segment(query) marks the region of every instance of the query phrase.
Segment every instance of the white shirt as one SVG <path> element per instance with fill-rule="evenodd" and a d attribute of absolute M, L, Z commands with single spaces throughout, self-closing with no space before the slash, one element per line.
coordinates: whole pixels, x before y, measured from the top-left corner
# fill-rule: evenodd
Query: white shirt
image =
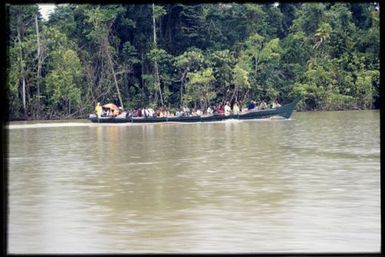
<path fill-rule="evenodd" d="M 226 104 L 224 108 L 225 113 L 226 117 L 228 115 L 230 115 L 231 111 L 231 110 L 230 106 Z"/>

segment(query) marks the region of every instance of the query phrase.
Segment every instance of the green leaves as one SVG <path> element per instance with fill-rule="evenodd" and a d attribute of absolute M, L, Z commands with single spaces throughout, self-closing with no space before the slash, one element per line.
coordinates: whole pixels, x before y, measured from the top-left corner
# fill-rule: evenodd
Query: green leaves
<path fill-rule="evenodd" d="M 163 49 L 157 48 L 155 48 L 151 50 L 150 51 L 147 55 L 150 61 L 155 62 L 163 62 L 169 59 L 171 59 L 171 56 Z"/>
<path fill-rule="evenodd" d="M 129 65 L 134 65 L 140 63 L 140 59 L 138 57 L 138 53 L 135 47 L 128 41 L 123 44 L 122 55 L 122 57 L 123 61 Z"/>
<path fill-rule="evenodd" d="M 82 74 L 82 68 L 79 59 L 77 55 L 73 50 L 67 49 L 60 49 L 53 52 L 52 70 L 46 77 L 47 92 L 49 96 L 50 103 L 54 106 L 58 106 L 61 112 L 67 112 L 67 108 L 65 110 L 64 107 L 68 107 L 68 112 L 71 112 L 71 105 L 70 107 L 67 106 L 71 103 L 75 109 L 80 102 L 81 92 L 79 86 L 80 78 Z"/>
<path fill-rule="evenodd" d="M 357 100 L 359 107 L 364 109 L 373 107 L 372 106 L 373 98 L 375 93 L 373 85 L 375 83 L 379 83 L 379 71 L 377 70 L 371 70 L 367 71 L 362 71 L 357 74 L 357 77 L 355 83 L 355 87 Z"/>
<path fill-rule="evenodd" d="M 86 36 L 89 40 L 94 40 L 98 41 L 102 40 L 109 34 L 112 23 L 117 17 L 126 10 L 120 5 L 109 5 L 104 6 L 95 5 L 97 6 L 90 5 L 86 5 L 89 7 L 83 11 L 87 18 L 86 21 L 93 26 L 89 32 L 85 32 Z"/>
<path fill-rule="evenodd" d="M 205 103 L 206 104 L 210 102 L 210 100 L 214 98 L 216 94 L 210 86 L 213 80 L 215 79 L 213 75 L 213 68 L 206 68 L 195 72 L 191 72 L 187 73 L 187 77 L 188 81 L 186 84 L 186 89 L 187 91 L 184 97 L 185 103 L 195 102 L 195 107 L 197 104 L 197 102 Z M 204 106 L 205 107 L 208 105 Z"/>
<path fill-rule="evenodd" d="M 261 50 L 259 57 L 260 61 L 265 61 L 275 59 L 279 59 L 280 57 L 280 50 L 281 52 L 280 45 L 280 40 L 277 38 L 275 38 L 268 42 L 265 47 Z"/>
<path fill-rule="evenodd" d="M 155 19 L 157 19 L 165 15 L 167 12 L 164 7 L 157 5 L 155 5 L 154 8 L 154 13 Z"/>
<path fill-rule="evenodd" d="M 203 85 L 207 85 L 216 78 L 213 77 L 213 69 L 211 68 L 207 68 L 196 72 L 190 72 L 186 75 L 189 80 L 188 84 L 192 85 L 195 84 Z"/>
<path fill-rule="evenodd" d="M 192 71 L 197 69 L 203 64 L 204 58 L 204 57 L 201 50 L 193 48 L 193 49 L 187 51 L 180 55 L 175 57 L 175 66 L 183 71 Z"/>
<path fill-rule="evenodd" d="M 233 84 L 237 87 L 249 89 L 250 87 L 249 76 L 249 72 L 241 67 L 242 66 L 238 64 L 234 67 L 233 72 Z"/>
<path fill-rule="evenodd" d="M 330 33 L 332 32 L 332 28 L 331 27 L 328 23 L 322 22 L 316 32 L 314 36 L 315 43 L 313 47 L 316 48 L 320 47 L 326 40 L 330 38 Z"/>

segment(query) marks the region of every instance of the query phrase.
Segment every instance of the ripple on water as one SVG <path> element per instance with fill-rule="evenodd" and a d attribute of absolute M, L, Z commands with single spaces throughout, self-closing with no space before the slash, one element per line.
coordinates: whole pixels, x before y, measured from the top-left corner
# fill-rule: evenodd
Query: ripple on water
<path fill-rule="evenodd" d="M 373 252 L 379 250 L 381 244 L 379 115 L 374 112 L 329 112 L 325 113 L 295 113 L 291 120 L 276 120 L 190 124 L 167 124 L 111 126 L 87 123 L 79 124 L 16 124 L 9 129 L 9 250 L 13 253 L 49 253 L 88 252 L 105 253 L 110 252 L 129 253 L 170 252 L 175 253 L 286 252 Z"/>

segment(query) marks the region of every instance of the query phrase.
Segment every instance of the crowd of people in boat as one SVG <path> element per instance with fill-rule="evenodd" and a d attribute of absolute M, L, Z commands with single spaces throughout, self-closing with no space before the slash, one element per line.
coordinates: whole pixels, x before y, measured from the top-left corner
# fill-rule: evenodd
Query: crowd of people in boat
<path fill-rule="evenodd" d="M 161 107 L 157 109 L 149 108 L 140 108 L 128 111 L 129 112 L 124 111 L 121 107 L 113 108 L 105 108 L 98 103 L 95 108 L 95 112 L 98 117 L 141 117 L 145 118 L 166 117 L 182 117 L 180 116 L 188 117 L 192 116 L 213 115 L 236 115 L 247 112 L 251 111 L 260 110 L 264 110 L 270 108 L 276 108 L 281 106 L 277 97 L 270 106 L 269 106 L 265 100 L 262 100 L 258 106 L 255 100 L 250 101 L 247 105 L 241 106 L 237 101 L 231 106 L 229 102 L 223 103 L 225 104 L 220 103 L 214 106 L 209 106 L 204 110 L 192 108 L 185 106 L 175 110 L 171 110 L 171 111 L 164 107 Z"/>

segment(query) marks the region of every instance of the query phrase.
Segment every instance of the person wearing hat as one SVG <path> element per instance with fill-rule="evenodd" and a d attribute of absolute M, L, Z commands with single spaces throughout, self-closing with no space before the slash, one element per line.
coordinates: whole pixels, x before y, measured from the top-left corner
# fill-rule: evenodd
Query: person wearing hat
<path fill-rule="evenodd" d="M 102 107 L 99 102 L 98 102 L 95 108 L 95 111 L 99 119 L 99 117 L 101 117 L 103 109 L 102 111 Z"/>

